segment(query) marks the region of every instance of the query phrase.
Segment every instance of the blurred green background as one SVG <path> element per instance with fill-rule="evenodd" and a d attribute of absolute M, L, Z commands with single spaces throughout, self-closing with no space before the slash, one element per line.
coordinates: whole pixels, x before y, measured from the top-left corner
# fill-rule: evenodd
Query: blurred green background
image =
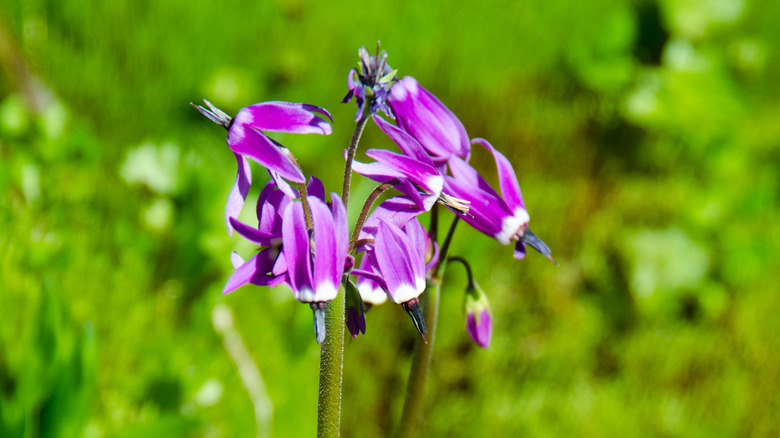
<path fill-rule="evenodd" d="M 449 1 L 385 2 L 274 0 L 256 2 L 0 0 L 0 367 L 0 437 L 169 437 L 312 436 L 315 432 L 319 349 L 314 341 L 310 309 L 293 301 L 288 291 L 248 286 L 225 297 L 220 292 L 231 271 L 229 252 L 252 253 L 252 245 L 226 234 L 222 212 L 236 169 L 223 132 L 187 105 L 204 97 L 231 113 L 254 102 L 279 99 L 325 106 L 335 117 L 334 135 L 278 137 L 333 191 L 340 185 L 342 150 L 350 138 L 356 106 L 339 104 L 359 47 L 381 41 L 399 75 L 413 75 L 458 115 L 472 137 L 486 137 L 513 161 L 532 219 L 532 229 L 549 244 L 561 268 L 532 252 L 524 261 L 512 260 L 510 248 L 461 226 L 452 252 L 474 262 L 477 280 L 489 294 L 496 324 L 490 350 L 475 348 L 465 332 L 462 305 L 465 276 L 459 266 L 447 274 L 422 436 L 611 436 L 716 437 L 780 435 L 780 290 L 778 178 L 780 159 L 780 3 L 772 0 L 498 1 L 457 5 Z M 345 344 L 343 436 L 392 436 L 398 423 L 415 331 L 399 306 L 384 305 L 368 312 L 368 334 Z M 369 126 L 361 149 L 390 145 L 375 126 Z M 491 158 L 479 150 L 472 161 L 490 174 Z M 354 201 L 373 186 L 357 177 Z M 256 167 L 256 182 L 268 178 Z"/>

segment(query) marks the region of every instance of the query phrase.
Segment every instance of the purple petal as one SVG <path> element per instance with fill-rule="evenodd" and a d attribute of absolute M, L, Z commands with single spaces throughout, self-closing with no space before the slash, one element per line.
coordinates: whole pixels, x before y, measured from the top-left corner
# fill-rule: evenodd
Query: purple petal
<path fill-rule="evenodd" d="M 223 290 L 223 294 L 229 293 L 248 283 L 263 286 L 268 285 L 275 277 L 268 274 L 272 269 L 275 259 L 274 255 L 275 251 L 269 248 L 258 253 L 238 267 L 225 286 Z M 232 260 L 234 263 L 241 258 L 236 259 L 233 255 Z"/>
<path fill-rule="evenodd" d="M 408 256 L 412 265 L 417 267 L 425 265 L 425 250 L 427 237 L 427 232 L 417 218 L 412 219 L 402 228 L 408 238 L 410 243 L 415 250 L 415 251 L 410 252 Z"/>
<path fill-rule="evenodd" d="M 357 311 L 354 307 L 348 307 L 347 311 L 346 324 L 349 331 L 353 338 L 357 338 L 360 332 L 365 333 L 365 316 Z"/>
<path fill-rule="evenodd" d="M 497 169 L 499 181 L 499 185 L 501 189 L 502 197 L 512 211 L 521 208 L 525 209 L 525 206 L 517 178 L 514 170 L 508 159 L 485 140 L 480 138 L 476 138 L 472 140 L 472 144 L 480 144 L 491 152 L 494 157 Z"/>
<path fill-rule="evenodd" d="M 273 239 L 278 238 L 275 235 L 263 232 L 245 224 L 231 217 L 230 220 L 231 226 L 243 237 L 260 246 L 271 246 L 273 243 Z"/>
<path fill-rule="evenodd" d="M 323 183 L 317 177 L 311 176 L 307 185 L 307 193 L 309 196 L 313 196 L 325 202 L 325 191 Z"/>
<path fill-rule="evenodd" d="M 296 189 L 295 189 L 282 178 L 279 173 L 274 171 L 270 169 L 267 169 L 272 179 L 281 192 L 282 192 L 287 196 L 292 199 L 298 199 L 301 197 Z"/>
<path fill-rule="evenodd" d="M 264 234 L 281 237 L 282 216 L 287 206 L 293 200 L 279 190 L 272 190 L 266 197 L 265 201 L 262 205 L 258 205 L 259 211 L 258 226 L 258 230 Z"/>
<path fill-rule="evenodd" d="M 371 273 L 374 277 L 359 275 L 356 280 L 356 285 L 363 301 L 375 305 L 384 303 L 387 299 L 387 295 L 385 291 L 386 285 L 383 281 L 384 286 L 373 279 L 377 277 L 371 262 L 372 256 L 367 252 L 362 258 L 359 267 L 361 273 Z M 350 274 L 356 274 L 355 269 Z"/>
<path fill-rule="evenodd" d="M 454 114 L 426 89 L 419 85 L 414 78 L 407 76 L 391 86 L 388 101 L 391 106 L 400 127 L 411 134 L 430 154 L 440 158 L 446 159 L 453 155 L 467 158 L 470 151 L 469 141 L 464 127 Z"/>
<path fill-rule="evenodd" d="M 312 280 L 311 253 L 308 233 L 302 203 L 293 201 L 286 209 L 283 216 L 282 232 L 284 257 L 287 265 L 287 272 L 290 286 L 296 299 L 302 302 L 315 302 Z"/>
<path fill-rule="evenodd" d="M 346 246 L 344 250 L 344 255 L 340 254 L 340 243 L 336 236 L 333 216 L 327 205 L 316 197 L 308 197 L 309 204 L 312 214 L 314 243 L 313 280 L 313 301 L 330 301 L 336 297 L 343 272 L 346 253 Z"/>
<path fill-rule="evenodd" d="M 231 254 L 231 265 L 232 263 L 234 269 L 238 269 L 241 265 L 243 265 L 245 261 L 244 260 L 237 252 L 233 251 Z"/>
<path fill-rule="evenodd" d="M 271 193 L 273 193 L 275 187 L 277 186 L 273 180 L 269 180 L 266 184 L 261 191 L 260 195 L 258 196 L 258 200 L 256 206 L 256 215 L 259 221 L 263 215 L 262 211 Z"/>
<path fill-rule="evenodd" d="M 391 124 L 378 115 L 374 115 L 373 118 L 374 122 L 395 142 L 406 155 L 421 162 L 433 167 L 434 166 L 433 162 L 428 155 L 422 145 L 410 135 L 406 132 Z"/>
<path fill-rule="evenodd" d="M 238 168 L 237 176 L 233 187 L 229 195 L 226 208 L 226 221 L 229 235 L 232 235 L 233 229 L 230 223 L 230 218 L 237 218 L 241 211 L 251 185 L 251 169 L 248 161 L 243 155 L 235 154 L 237 160 Z"/>
<path fill-rule="evenodd" d="M 404 174 L 397 170 L 378 162 L 364 163 L 357 161 L 353 161 L 352 166 L 352 170 L 361 175 L 378 182 L 383 183 L 396 179 L 400 179 L 404 178 Z"/>
<path fill-rule="evenodd" d="M 442 178 L 432 163 L 428 164 L 410 157 L 382 149 L 371 149 L 366 152 L 366 155 L 391 168 L 400 172 L 406 177 L 429 193 L 439 195 L 442 188 Z"/>
<path fill-rule="evenodd" d="M 318 117 L 315 113 L 325 116 L 332 120 L 331 116 L 325 109 L 312 105 L 300 103 L 294 103 L 279 101 L 270 101 L 249 106 L 240 110 L 234 121 L 246 125 L 251 126 L 262 131 L 272 131 L 303 134 L 314 133 L 328 135 L 332 132 L 331 126 L 325 119 Z"/>
<path fill-rule="evenodd" d="M 492 332 L 492 320 L 487 310 L 482 309 L 477 319 L 474 313 L 468 311 L 467 320 L 467 330 L 472 340 L 478 345 L 483 348 L 489 348 Z"/>
<path fill-rule="evenodd" d="M 454 157 L 449 160 L 449 167 L 453 177 L 454 178 L 465 185 L 481 190 L 493 198 L 500 199 L 499 194 L 485 180 L 475 169 L 463 160 L 456 157 Z"/>
<path fill-rule="evenodd" d="M 386 292 L 387 292 L 388 288 L 386 282 L 382 276 L 374 272 L 360 269 L 353 269 L 350 274 L 367 279 L 374 282 Z M 365 299 L 365 298 L 361 292 L 361 297 Z"/>
<path fill-rule="evenodd" d="M 378 225 L 380 221 L 390 222 L 399 227 L 405 226 L 407 222 L 425 211 L 418 207 L 413 201 L 406 197 L 398 196 L 386 200 L 379 205 L 371 214 L 364 224 L 359 235 L 359 240 L 368 239 L 372 239 L 375 237 Z"/>
<path fill-rule="evenodd" d="M 228 144 L 234 153 L 246 156 L 257 162 L 271 171 L 277 172 L 283 177 L 294 182 L 304 183 L 305 179 L 302 172 L 280 148 L 270 139 L 262 133 L 250 126 L 241 124 L 235 120 L 228 133 Z"/>
<path fill-rule="evenodd" d="M 331 211 L 334 225 L 333 230 L 336 240 L 336 254 L 337 258 L 346 260 L 348 251 L 349 241 L 349 228 L 346 208 L 340 196 L 335 193 L 331 192 Z M 337 276 L 340 284 L 340 277 L 344 274 L 342 269 L 342 273 Z M 354 257 L 351 260 L 352 265 L 354 265 Z"/>
<path fill-rule="evenodd" d="M 522 240 L 518 240 L 515 245 L 514 253 L 513 257 L 518 260 L 524 258 L 526 254 L 526 248 L 525 244 Z"/>
<path fill-rule="evenodd" d="M 415 247 L 406 234 L 399 227 L 383 221 L 379 223 L 374 249 L 378 267 L 387 285 L 388 293 L 395 303 L 405 302 L 420 295 L 425 288 L 424 269 L 424 263 L 418 264 L 423 257 L 424 245 Z"/>
<path fill-rule="evenodd" d="M 501 233 L 503 219 L 511 216 L 511 211 L 510 213 L 501 199 L 476 188 L 471 184 L 449 177 L 445 177 L 444 190 L 447 194 L 470 202 L 468 215 L 458 214 L 463 220 L 480 231 L 492 237 Z M 507 245 L 508 241 L 502 243 Z"/>

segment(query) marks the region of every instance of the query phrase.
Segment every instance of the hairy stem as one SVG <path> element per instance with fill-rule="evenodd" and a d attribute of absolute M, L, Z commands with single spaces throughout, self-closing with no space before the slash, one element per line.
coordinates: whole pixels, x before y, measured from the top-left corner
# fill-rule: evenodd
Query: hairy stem
<path fill-rule="evenodd" d="M 307 229 L 311 231 L 313 227 L 313 224 L 311 210 L 308 201 L 308 197 L 306 184 L 302 183 L 297 183 L 298 188 L 303 206 Z"/>
<path fill-rule="evenodd" d="M 336 298 L 327 305 L 325 318 L 327 335 L 321 349 L 320 373 L 318 407 L 318 425 L 317 434 L 318 438 L 331 438 L 340 436 L 340 424 L 344 335 L 345 294 L 342 288 Z"/>
<path fill-rule="evenodd" d="M 336 298 L 327 305 L 325 321 L 327 335 L 321 347 L 320 373 L 318 407 L 318 424 L 317 433 L 319 438 L 331 438 L 340 436 L 340 422 L 343 364 L 345 305 L 345 294 L 342 288 Z M 344 206 L 348 206 L 351 177 L 352 165 L 359 141 L 368 118 L 368 104 L 357 123 L 348 148 L 347 159 L 345 166 L 342 193 L 342 199 Z"/>
<path fill-rule="evenodd" d="M 351 248 L 357 240 L 363 225 L 368 215 L 375 200 L 385 191 L 393 186 L 387 182 L 376 187 L 368 197 L 365 202 L 355 226 L 350 240 Z"/>

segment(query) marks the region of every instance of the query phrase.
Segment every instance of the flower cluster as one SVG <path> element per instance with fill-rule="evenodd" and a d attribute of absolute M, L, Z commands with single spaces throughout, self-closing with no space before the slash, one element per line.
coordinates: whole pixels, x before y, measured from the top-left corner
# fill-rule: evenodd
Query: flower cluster
<path fill-rule="evenodd" d="M 229 234 L 234 230 L 261 249 L 246 261 L 233 252 L 235 271 L 223 289 L 226 294 L 248 283 L 265 286 L 286 285 L 298 301 L 309 304 L 314 313 L 316 339 L 320 343 L 325 339 L 324 308 L 338 296 L 341 285 L 345 285 L 347 307 L 345 322 L 353 337 L 366 332 L 365 310 L 389 300 L 407 310 L 421 336 L 427 331 L 419 298 L 431 281 L 438 281 L 442 265 L 454 259 L 466 265 L 470 282 L 465 295 L 466 326 L 471 338 L 482 347 L 489 346 L 492 321 L 484 292 L 477 288 L 465 259 L 440 254 L 435 234 L 430 236 L 417 216 L 442 205 L 464 222 L 504 245 L 514 243 L 514 257 L 523 258 L 527 244 L 552 260 L 549 248 L 528 229 L 529 218 L 515 172 L 507 158 L 483 138 L 470 140 L 462 123 L 448 108 L 410 76 L 399 78 L 388 65 L 385 51 L 372 55 L 361 47 L 359 68 L 349 72 L 347 102 L 354 97 L 358 107 L 356 135 L 345 154 L 349 173 L 353 171 L 380 184 L 366 202 L 351 234 L 348 228 L 345 202 L 333 192 L 328 202 L 323 184 L 313 176 L 308 178 L 290 150 L 263 133 L 269 131 L 303 134 L 310 133 L 331 134 L 330 114 L 322 108 L 302 103 L 266 102 L 242 108 L 233 119 L 206 101 L 207 108 L 195 106 L 202 114 L 228 130 L 227 142 L 238 163 L 237 177 L 229 196 L 225 214 Z M 360 133 L 369 119 L 400 148 L 400 153 L 382 149 L 369 149 L 365 154 L 374 161 L 365 163 L 352 160 Z M 250 159 L 267 169 L 271 178 L 259 195 L 256 211 L 257 226 L 237 220 L 251 185 Z M 494 157 L 499 190 L 490 185 L 470 163 L 472 144 L 485 148 Z M 392 187 L 400 194 L 370 208 L 379 195 Z M 441 246 L 445 254 L 452 232 Z M 382 111 L 391 121 L 378 115 Z M 345 201 L 349 183 L 345 182 Z"/>

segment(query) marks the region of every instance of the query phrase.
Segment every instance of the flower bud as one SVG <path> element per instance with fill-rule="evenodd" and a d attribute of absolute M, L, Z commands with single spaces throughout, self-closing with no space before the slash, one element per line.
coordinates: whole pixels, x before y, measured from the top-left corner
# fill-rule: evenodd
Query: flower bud
<path fill-rule="evenodd" d="M 467 330 L 472 340 L 478 345 L 483 348 L 488 348 L 490 344 L 492 329 L 492 320 L 488 301 L 486 296 L 477 285 L 474 283 L 467 288 L 464 303 L 466 314 L 466 324 Z"/>

